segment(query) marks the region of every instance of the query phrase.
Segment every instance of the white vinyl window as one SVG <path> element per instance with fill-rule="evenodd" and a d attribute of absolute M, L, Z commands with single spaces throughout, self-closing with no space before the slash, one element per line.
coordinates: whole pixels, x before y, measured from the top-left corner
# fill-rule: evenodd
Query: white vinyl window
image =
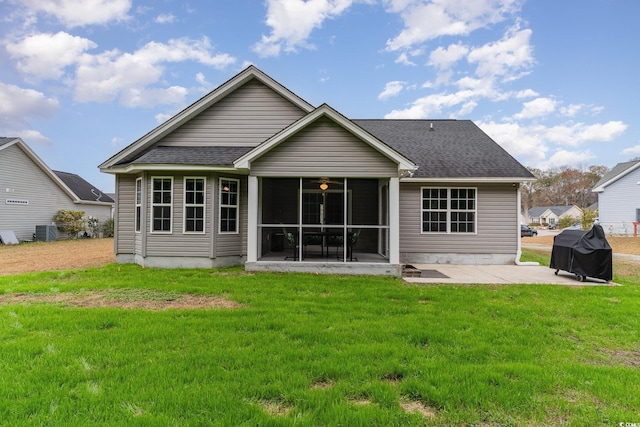
<path fill-rule="evenodd" d="M 135 191 L 135 232 L 141 232 L 141 227 L 142 205 L 142 178 L 136 178 Z"/>
<path fill-rule="evenodd" d="M 206 189 L 205 178 L 185 177 L 184 182 L 184 233 L 204 233 L 205 211 L 205 199 Z"/>
<path fill-rule="evenodd" d="M 152 180 L 152 198 L 151 202 L 152 222 L 152 232 L 161 233 L 171 233 L 172 229 L 172 201 L 173 177 L 154 177 Z"/>
<path fill-rule="evenodd" d="M 422 205 L 421 209 L 422 223 L 422 233 L 476 233 L 477 191 L 475 188 L 430 188 L 424 187 L 421 189 Z"/>
<path fill-rule="evenodd" d="M 237 233 L 239 229 L 238 225 L 239 211 L 239 180 L 235 179 L 221 178 L 219 182 L 219 232 L 232 234 Z"/>

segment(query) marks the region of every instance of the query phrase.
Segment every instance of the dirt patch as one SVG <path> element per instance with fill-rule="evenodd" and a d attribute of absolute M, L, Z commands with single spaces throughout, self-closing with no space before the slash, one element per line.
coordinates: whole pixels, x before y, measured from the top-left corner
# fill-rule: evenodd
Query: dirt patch
<path fill-rule="evenodd" d="M 428 406 L 418 401 L 410 401 L 406 402 L 401 402 L 400 404 L 404 411 L 408 413 L 420 413 L 423 417 L 432 419 L 437 417 L 437 412 L 435 409 Z"/>
<path fill-rule="evenodd" d="M 12 294 L 0 295 L 0 305 L 21 304 L 35 304 L 42 303 L 57 304 L 70 307 L 95 308 L 111 308 L 156 310 L 179 309 L 233 309 L 242 308 L 241 304 L 221 297 L 186 294 L 177 294 L 149 291 L 127 290 L 108 290 L 104 291 L 88 291 L 77 293 L 59 293 L 47 295 L 23 294 Z"/>
<path fill-rule="evenodd" d="M 97 267 L 116 262 L 114 251 L 114 241 L 112 237 L 103 239 L 84 239 L 49 242 L 42 242 L 24 243 L 17 245 L 0 245 L 0 275 L 19 274 L 29 272 L 35 272 L 86 268 L 91 267 Z"/>
<path fill-rule="evenodd" d="M 640 237 L 605 236 L 614 253 L 636 255 L 640 255 Z M 522 238 L 522 244 L 531 243 L 529 244 L 547 245 L 551 248 L 553 244 L 554 235 L 545 235 L 547 236 L 525 237 Z"/>

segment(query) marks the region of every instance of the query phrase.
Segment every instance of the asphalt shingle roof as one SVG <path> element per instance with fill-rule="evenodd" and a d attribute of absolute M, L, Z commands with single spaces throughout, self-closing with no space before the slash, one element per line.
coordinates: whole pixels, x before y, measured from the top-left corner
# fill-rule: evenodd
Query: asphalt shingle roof
<path fill-rule="evenodd" d="M 391 147 L 416 163 L 420 167 L 413 176 L 429 178 L 473 178 L 488 177 L 503 178 L 507 177 L 522 178 L 534 178 L 531 173 L 470 120 L 352 120 L 357 124 Z"/>
<path fill-rule="evenodd" d="M 128 163 L 131 164 L 173 164 L 196 165 L 232 165 L 235 160 L 250 151 L 253 147 L 221 147 L 217 146 L 213 147 L 205 147 L 175 146 L 168 147 L 164 146 L 155 147 Z"/>
<path fill-rule="evenodd" d="M 628 169 L 639 163 L 640 161 L 630 161 L 628 162 L 619 163 L 616 165 L 604 175 L 600 181 L 596 184 L 594 188 L 596 188 L 600 186 L 626 171 Z"/>
<path fill-rule="evenodd" d="M 355 123 L 389 146 L 417 164 L 419 168 L 412 177 L 441 178 L 534 178 L 531 173 L 471 121 L 467 120 L 351 120 Z M 219 147 L 159 146 L 151 149 L 127 164 L 212 165 L 232 165 L 234 161 L 255 147 Z"/>
<path fill-rule="evenodd" d="M 81 200 L 88 201 L 96 201 L 114 203 L 113 199 L 93 186 L 88 182 L 76 174 L 54 170 L 53 172 L 72 190 Z"/>

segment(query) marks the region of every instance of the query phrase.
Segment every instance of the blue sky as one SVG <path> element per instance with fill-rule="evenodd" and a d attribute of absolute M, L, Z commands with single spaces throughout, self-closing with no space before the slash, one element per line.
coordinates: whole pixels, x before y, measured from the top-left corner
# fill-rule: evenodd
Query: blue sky
<path fill-rule="evenodd" d="M 540 168 L 608 166 L 640 156 L 640 118 L 637 98 L 640 93 L 639 2 L 635 0 L 271 0 L 198 1 L 66 0 L 0 0 L 0 136 L 20 136 L 52 169 L 76 173 L 104 191 L 114 191 L 113 177 L 100 173 L 96 166 L 252 63 L 313 105 L 328 104 L 350 118 L 453 118 L 471 119 L 524 165 Z"/>

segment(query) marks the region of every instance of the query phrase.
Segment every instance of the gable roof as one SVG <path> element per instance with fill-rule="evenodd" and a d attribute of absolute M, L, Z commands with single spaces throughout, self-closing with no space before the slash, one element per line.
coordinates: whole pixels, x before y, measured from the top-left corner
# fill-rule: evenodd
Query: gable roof
<path fill-rule="evenodd" d="M 563 215 L 573 208 L 578 206 L 572 205 L 567 206 L 554 206 L 534 207 L 528 210 L 528 216 L 532 218 L 537 218 L 543 215 L 547 210 L 559 217 Z"/>
<path fill-rule="evenodd" d="M 536 179 L 531 173 L 470 120 L 352 120 L 357 124 L 396 150 L 414 161 L 420 167 L 411 178 L 425 180 L 445 178 L 452 179 L 485 178 L 491 180 L 514 180 L 519 181 Z"/>
<path fill-rule="evenodd" d="M 152 130 L 101 164 L 99 168 L 107 173 L 109 168 L 122 162 L 126 163 L 144 151 L 156 142 L 232 92 L 252 79 L 257 79 L 264 84 L 304 111 L 309 112 L 313 110 L 313 106 L 252 65 L 238 74 L 180 112 Z"/>
<path fill-rule="evenodd" d="M 113 204 L 114 200 L 106 196 L 97 201 L 90 190 L 96 188 L 77 175 L 69 173 L 54 171 L 47 166 L 21 138 L 12 138 L 2 137 L 0 140 L 0 151 L 14 145 L 21 149 L 34 163 L 38 167 L 75 203 L 96 204 Z"/>
<path fill-rule="evenodd" d="M 294 134 L 313 123 L 320 118 L 327 117 L 369 145 L 380 153 L 398 164 L 398 168 L 399 172 L 408 172 L 413 173 L 417 168 L 416 164 L 403 155 L 348 119 L 326 104 L 323 104 L 312 112 L 303 117 L 253 149 L 237 159 L 234 163 L 234 166 L 239 169 L 249 169 L 251 162 L 269 151 Z"/>
<path fill-rule="evenodd" d="M 100 169 L 105 172 L 114 173 L 164 169 L 177 165 L 186 170 L 249 170 L 250 163 L 320 117 L 326 116 L 388 158 L 396 162 L 403 178 L 427 182 L 442 181 L 515 182 L 532 181 L 536 178 L 523 166 L 470 120 L 350 120 L 324 103 L 316 109 L 252 65 L 202 98 L 101 164 Z M 253 147 L 236 147 L 154 146 L 156 142 L 186 123 L 252 79 L 256 79 L 285 98 L 307 114 Z"/>
<path fill-rule="evenodd" d="M 632 161 L 619 163 L 616 165 L 602 177 L 602 178 L 595 186 L 592 191 L 595 192 L 601 192 L 605 190 L 605 188 L 640 167 L 640 160 Z"/>
<path fill-rule="evenodd" d="M 97 189 L 83 178 L 76 174 L 54 170 L 54 172 L 80 200 L 93 202 L 116 203 L 111 197 Z"/>

